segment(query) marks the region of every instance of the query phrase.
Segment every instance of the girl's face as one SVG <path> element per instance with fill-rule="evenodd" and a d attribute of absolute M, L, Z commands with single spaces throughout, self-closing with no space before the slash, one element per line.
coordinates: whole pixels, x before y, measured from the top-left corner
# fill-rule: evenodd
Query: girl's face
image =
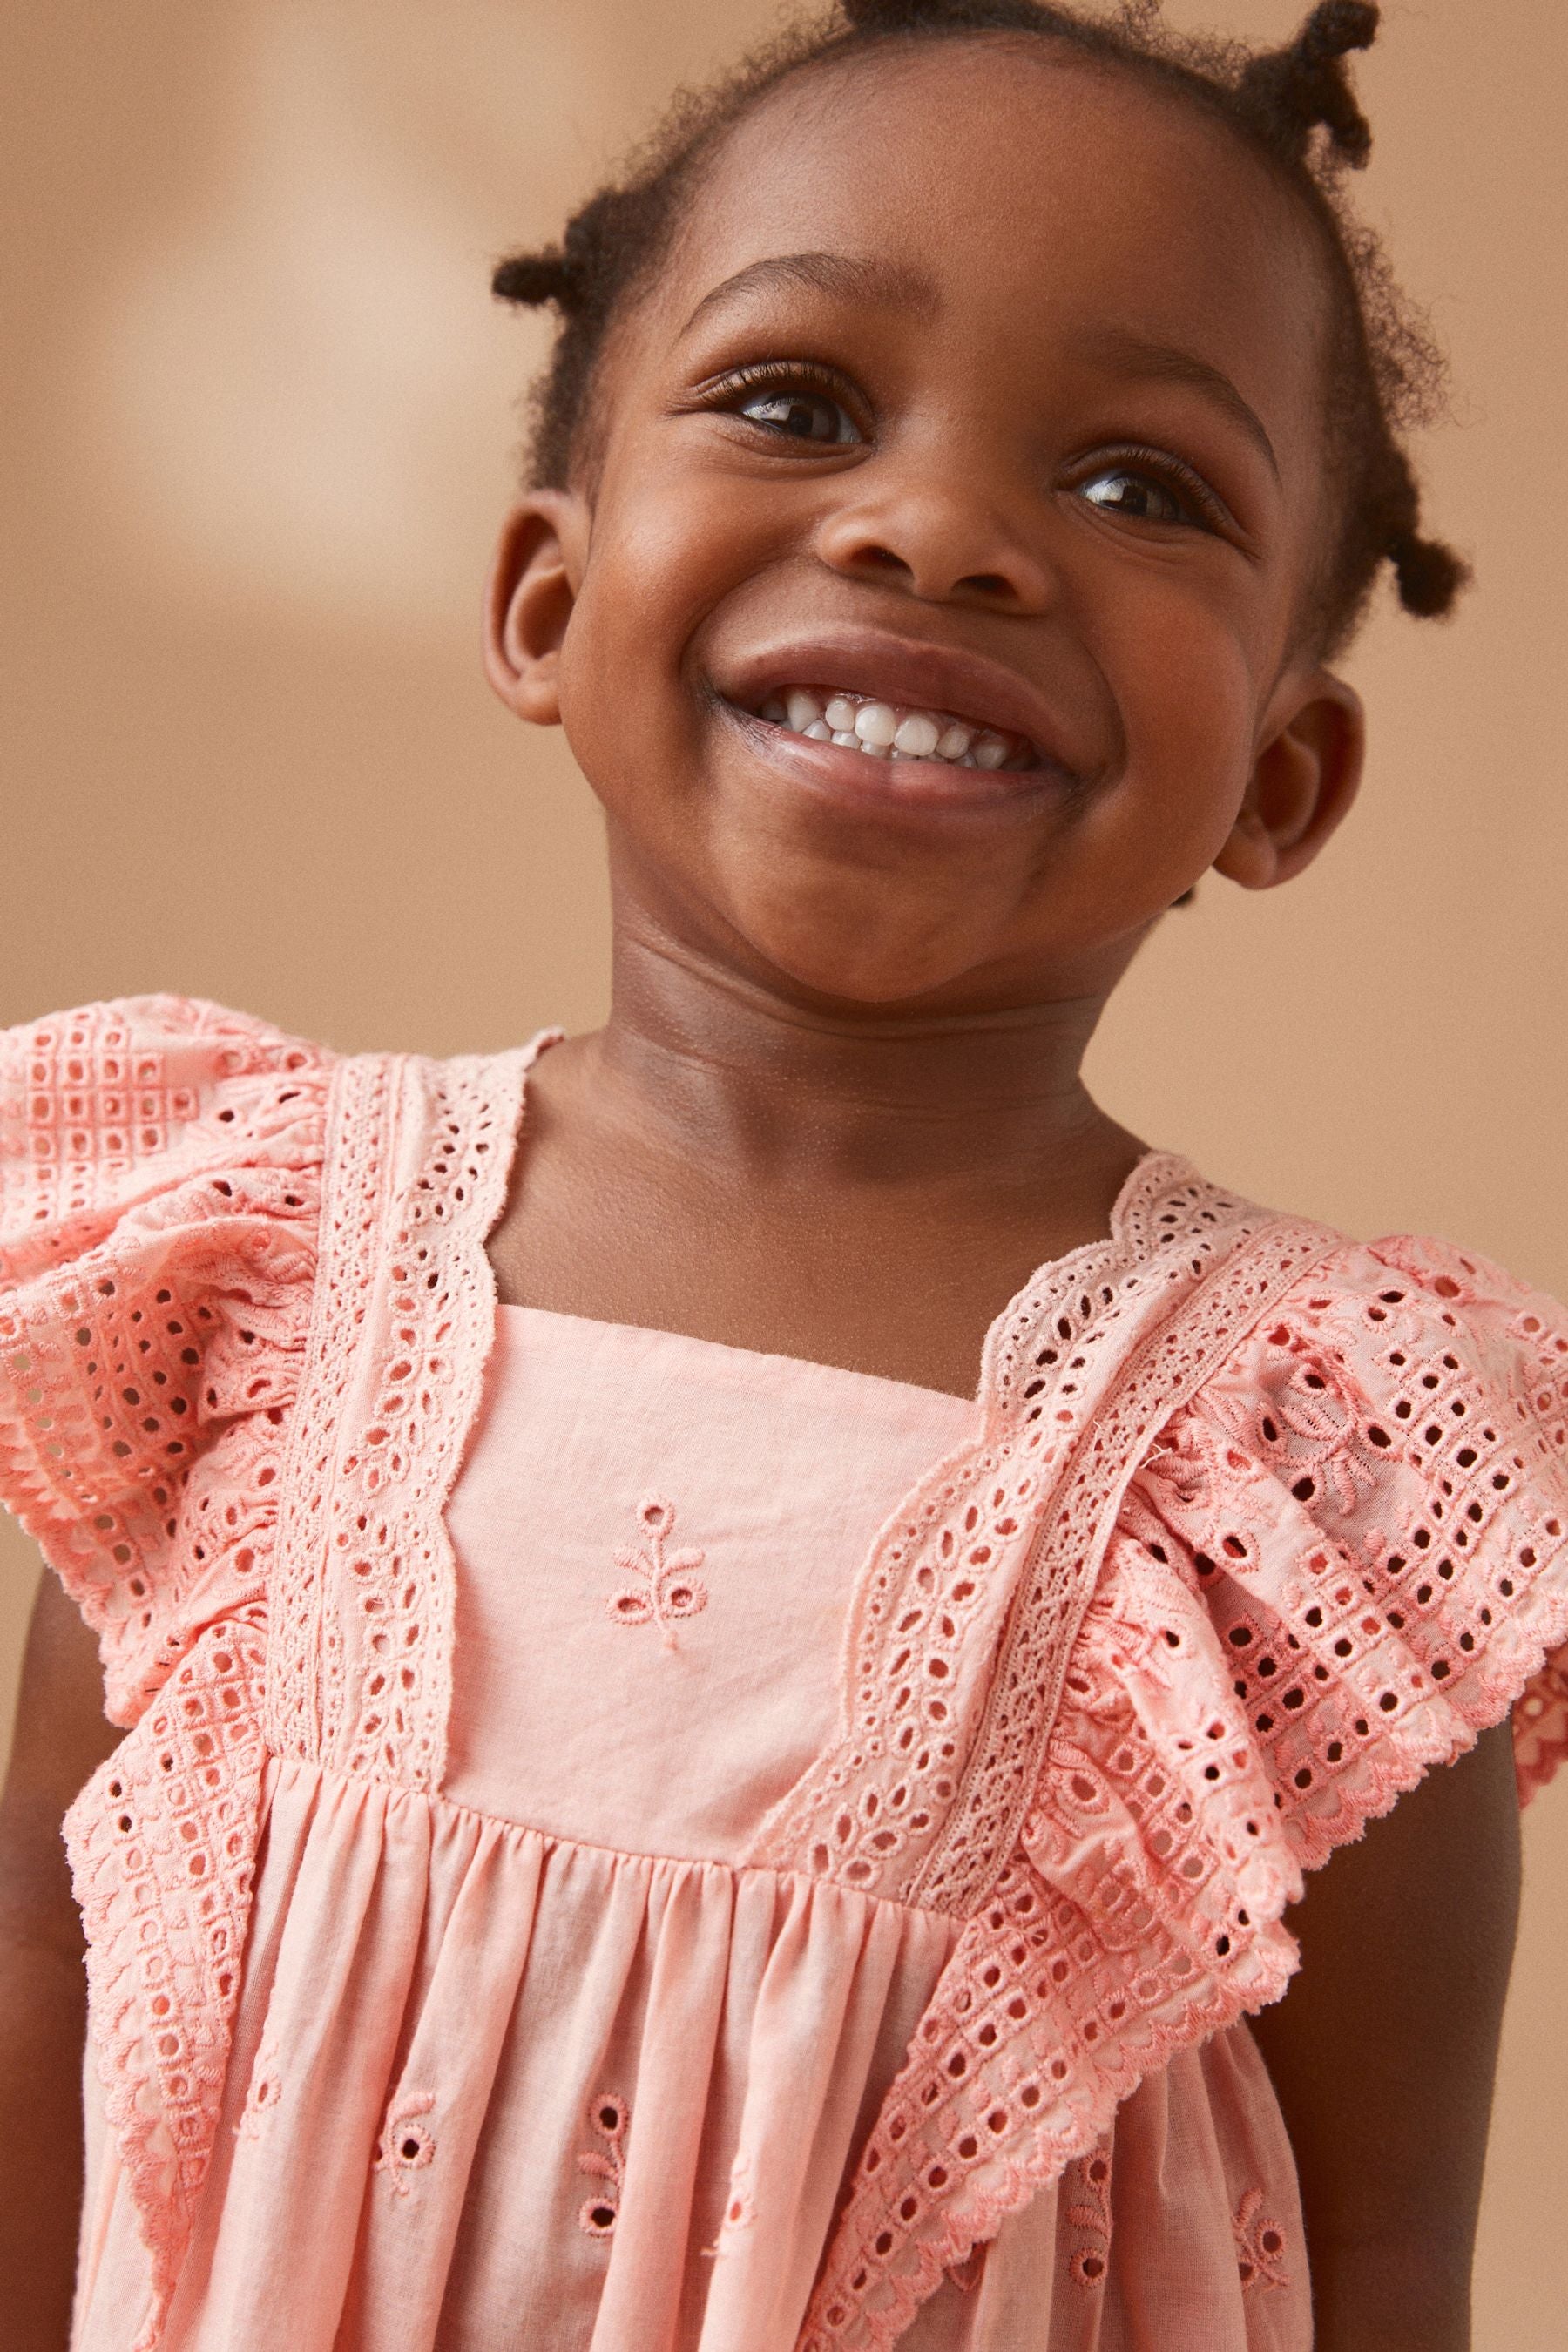
<path fill-rule="evenodd" d="M 490 674 L 521 716 L 561 722 L 608 816 L 618 917 L 802 1003 L 961 1013 L 1103 995 L 1157 916 L 1212 865 L 1257 887 L 1300 870 L 1349 804 L 1359 774 L 1363 725 L 1354 693 L 1292 648 L 1293 621 L 1324 523 L 1321 357 L 1328 299 L 1310 230 L 1288 194 L 1223 129 L 1128 80 L 1064 65 L 1028 41 L 946 43 L 802 77 L 763 103 L 726 142 L 653 289 L 615 332 L 602 366 L 584 486 L 531 498 L 509 524 L 491 591 Z M 999 768 L 887 758 L 803 734 L 775 715 L 792 694 L 989 729 L 1007 747 Z"/>

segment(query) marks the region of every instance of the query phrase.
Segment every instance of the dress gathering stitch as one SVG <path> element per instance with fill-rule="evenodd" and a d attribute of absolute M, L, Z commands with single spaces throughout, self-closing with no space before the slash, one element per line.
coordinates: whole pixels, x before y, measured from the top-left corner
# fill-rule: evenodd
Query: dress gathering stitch
<path fill-rule="evenodd" d="M 1279 1995 L 1298 1958 L 1281 1919 L 1307 1869 L 1510 1712 L 1521 1800 L 1568 1755 L 1568 1318 L 1481 1257 L 1420 1236 L 1364 1243 L 1238 1201 L 1171 1154 L 1149 1153 L 1124 1187 L 1107 1238 L 1038 1271 L 993 1324 L 973 1402 L 690 1339 L 498 1307 L 485 1248 L 526 1123 L 526 1069 L 560 1032 L 495 1057 L 340 1056 L 226 1009 L 166 996 L 83 1008 L 0 1037 L 0 1486 L 99 1633 L 121 1746 L 73 1805 L 67 1832 L 87 1926 L 95 2084 L 73 2352 L 411 2352 L 517 2326 L 549 2352 L 1121 2352 L 1151 2306 L 1180 2351 L 1305 2352 L 1311 2321 L 1292 2158 L 1246 2015 Z"/>

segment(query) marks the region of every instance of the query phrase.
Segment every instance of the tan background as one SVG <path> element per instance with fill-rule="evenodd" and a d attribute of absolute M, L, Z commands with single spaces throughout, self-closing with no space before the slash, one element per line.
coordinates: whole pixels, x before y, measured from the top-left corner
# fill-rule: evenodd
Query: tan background
<path fill-rule="evenodd" d="M 9 0 L 0 22 L 7 425 L 0 442 L 5 917 L 0 924 L 0 1024 L 96 996 L 163 988 L 218 997 L 343 1047 L 494 1048 L 549 1020 L 592 1026 L 605 1004 L 606 919 L 595 812 L 558 738 L 519 730 L 486 695 L 476 661 L 477 590 L 511 474 L 515 394 L 543 346 L 541 328 L 491 310 L 486 268 L 507 244 L 544 237 L 663 95 L 769 23 L 770 8 L 710 0 L 150 0 L 88 9 Z M 1244 1188 L 1367 1233 L 1425 1226 L 1469 1242 L 1568 1297 L 1564 1187 L 1564 625 L 1568 328 L 1559 261 L 1568 218 L 1561 121 L 1568 19 L 1557 0 L 1393 6 L 1359 78 L 1377 140 L 1363 200 L 1452 352 L 1458 418 L 1423 447 L 1432 524 L 1471 551 L 1482 584 L 1452 627 L 1418 626 L 1384 604 L 1347 669 L 1370 703 L 1373 748 L 1363 805 L 1316 872 L 1274 899 L 1210 883 L 1144 953 L 1094 1049 L 1098 1087 L 1121 1118 Z M 1567 1788 L 1527 1820 L 1527 1915 L 1510 2013 L 1478 2279 L 1480 2352 L 1557 2352 L 1568 2304 Z M 0 1729 L 6 1726 L 37 1555 L 0 1528 Z M 1279 0 L 1213 0 L 1205 21 L 1272 40 L 1297 19 Z"/>

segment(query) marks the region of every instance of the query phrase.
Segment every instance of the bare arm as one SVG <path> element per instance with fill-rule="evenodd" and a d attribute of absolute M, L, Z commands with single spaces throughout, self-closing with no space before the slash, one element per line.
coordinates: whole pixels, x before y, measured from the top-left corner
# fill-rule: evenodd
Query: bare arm
<path fill-rule="evenodd" d="M 1303 1965 L 1282 2001 L 1252 2021 L 1297 2155 L 1312 2279 L 1316 2352 L 1470 2352 L 1470 2271 L 1500 2032 L 1516 1930 L 1520 1886 L 1520 1835 L 1509 1727 L 1504 1723 L 1448 1768 L 1436 1770 L 1310 1880 L 1306 1895 L 1287 1921 L 1302 1943 Z"/>
<path fill-rule="evenodd" d="M 78 1790 L 122 1735 L 103 1717 L 97 1645 L 51 1572 L 39 1584 L 25 1654 L 12 1758 L 0 1804 L 0 2111 L 26 2121 L 26 2158 L 9 2166 L 0 2209 L 0 2308 L 8 2314 L 5 2340 L 12 2352 L 64 2352 L 68 2344 L 81 2194 L 81 2071 L 86 2007 L 82 1935 L 61 1843 L 61 1817 Z"/>

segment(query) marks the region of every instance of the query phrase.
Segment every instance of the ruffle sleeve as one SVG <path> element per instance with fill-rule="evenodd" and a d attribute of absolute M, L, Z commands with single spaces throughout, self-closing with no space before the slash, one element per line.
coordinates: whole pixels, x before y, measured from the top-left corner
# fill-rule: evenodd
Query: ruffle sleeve
<path fill-rule="evenodd" d="M 1568 1753 L 1568 1313 L 1479 1257 L 1435 1241 L 1399 1236 L 1353 1250 L 1286 1302 L 1168 1429 L 1140 1477 L 1140 1497 L 1167 1532 L 1170 1564 L 1202 1602 L 1225 1683 L 1277 1804 L 1280 1832 L 1310 1870 L 1436 1765 L 1448 1761 L 1511 1712 L 1521 1799 L 1528 1801 Z"/>
<path fill-rule="evenodd" d="M 132 1729 L 70 1807 L 65 1835 L 87 1935 L 89 2019 L 106 2116 L 130 2185 L 150 2265 L 135 2352 L 157 2346 L 216 2129 L 249 1909 L 263 1777 L 268 1580 L 291 1425 L 312 1316 L 331 1055 L 254 1019 L 205 1003 L 160 996 L 97 1004 L 0 1034 L 0 1496 L 36 1538 L 100 1639 L 110 1717 Z"/>
<path fill-rule="evenodd" d="M 100 1639 L 110 1719 L 133 1723 L 203 1625 L 260 1595 L 277 1507 L 279 1429 L 296 1390 L 313 1289 L 329 1055 L 261 1022 L 206 1003 L 160 995 L 98 1004 L 0 1033 L 0 1497 L 39 1543 Z"/>
<path fill-rule="evenodd" d="M 1058 1706 L 1016 1849 L 960 1940 L 858 2168 L 854 2221 L 816 2299 L 804 2352 L 889 2344 L 944 2273 L 1101 2137 L 1121 2100 L 1172 2058 L 1279 1997 L 1300 1956 L 1283 1918 L 1310 1869 L 1511 1711 L 1521 1797 L 1530 1797 L 1568 1752 L 1568 1315 L 1480 1258 L 1435 1241 L 1403 1237 L 1337 1248 L 1287 1293 L 1155 1434 L 1126 1493 L 1067 1662 Z"/>
<path fill-rule="evenodd" d="M 1255 2008 L 1279 1990 L 1296 1955 L 1279 1919 L 1310 1870 L 1511 1711 L 1521 1800 L 1532 1796 L 1568 1751 L 1568 1316 L 1481 1258 L 1431 1240 L 1399 1237 L 1346 1248 L 1287 1297 L 1163 1429 L 1128 1492 L 1096 1595 L 1084 1617 L 1024 1844 L 1031 1866 L 1104 1956 L 1075 1988 L 1107 2049 L 1119 2042 L 1101 2012 L 1123 1946 L 1173 1992 L 1210 1979 L 1216 2013 Z"/>

